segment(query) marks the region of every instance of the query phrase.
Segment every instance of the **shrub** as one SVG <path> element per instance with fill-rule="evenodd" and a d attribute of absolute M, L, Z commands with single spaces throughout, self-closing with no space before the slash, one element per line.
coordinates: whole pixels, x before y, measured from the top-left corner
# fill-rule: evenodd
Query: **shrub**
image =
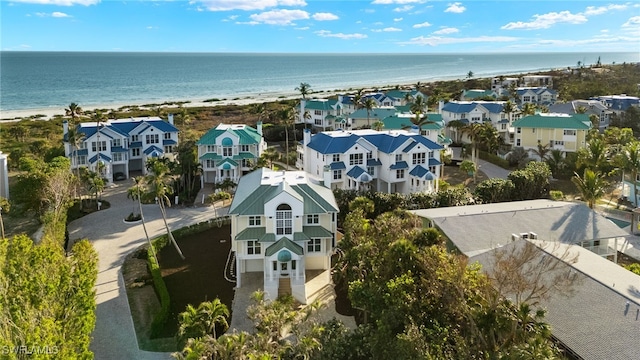
<path fill-rule="evenodd" d="M 635 274 L 640 275 L 640 264 L 636 263 L 632 263 L 634 264 L 625 265 L 624 267 Z"/>
<path fill-rule="evenodd" d="M 506 169 L 510 167 L 510 162 L 494 154 L 489 153 L 482 151 L 480 153 L 480 158 L 489 162 L 496 165 Z"/>
<path fill-rule="evenodd" d="M 563 199 L 564 199 L 564 195 L 562 191 L 556 190 L 551 190 L 550 192 L 550 196 L 552 200 L 559 201 Z"/>
<path fill-rule="evenodd" d="M 133 222 L 141 220 L 141 215 L 139 214 L 134 214 L 132 211 L 125 219 L 125 221 L 129 222 Z"/>
<path fill-rule="evenodd" d="M 158 252 L 147 251 L 147 258 L 150 271 L 153 279 L 154 287 L 159 298 L 160 298 L 161 308 L 159 312 L 154 316 L 151 326 L 150 338 L 155 338 L 160 335 L 164 326 L 170 315 L 170 296 L 165 282 L 162 277 L 159 265 L 156 261 L 156 258 L 152 255 Z"/>
<path fill-rule="evenodd" d="M 207 202 L 211 204 L 212 203 L 216 201 L 225 200 L 231 199 L 231 194 L 227 192 L 223 191 L 221 191 L 216 193 L 210 194 L 207 198 Z"/>

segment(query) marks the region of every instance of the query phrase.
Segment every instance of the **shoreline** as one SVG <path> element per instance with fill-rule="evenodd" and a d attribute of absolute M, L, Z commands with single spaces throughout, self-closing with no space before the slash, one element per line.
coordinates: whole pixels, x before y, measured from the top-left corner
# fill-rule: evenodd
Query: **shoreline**
<path fill-rule="evenodd" d="M 118 109 L 122 107 L 139 107 L 143 109 L 149 109 L 148 105 L 160 106 L 165 109 L 178 108 L 178 104 L 162 105 L 164 103 L 175 103 L 186 102 L 181 105 L 186 108 L 201 107 L 211 107 L 231 105 L 236 105 L 240 106 L 254 104 L 276 102 L 283 100 L 300 99 L 300 93 L 296 91 L 279 91 L 275 92 L 240 94 L 233 94 L 229 96 L 220 96 L 218 101 L 210 101 L 206 98 L 176 99 L 169 100 L 161 99 L 123 103 L 115 103 L 94 105 L 90 104 L 85 106 L 80 102 L 79 105 L 86 111 L 92 111 L 96 109 Z M 388 82 L 377 84 L 373 81 L 367 85 L 344 86 L 340 89 L 319 89 L 309 94 L 308 99 L 321 99 L 340 94 L 354 93 L 358 89 L 364 89 L 368 92 L 378 88 L 387 89 L 396 87 L 403 88 L 413 87 L 418 81 L 426 87 L 439 82 L 458 81 L 468 80 L 459 76 L 451 76 L 449 77 L 422 79 L 407 83 L 408 79 L 403 79 L 394 84 Z M 27 119 L 45 121 L 50 120 L 57 116 L 64 116 L 67 104 L 58 107 L 21 109 L 17 110 L 0 110 L 0 122 L 15 122 Z M 556 67 L 556 68 L 524 70 L 507 74 L 499 72 L 482 73 L 472 78 L 476 80 L 489 79 L 500 76 L 511 77 L 519 77 L 527 74 L 566 70 L 568 67 Z M 602 64 L 606 66 L 612 64 Z"/>

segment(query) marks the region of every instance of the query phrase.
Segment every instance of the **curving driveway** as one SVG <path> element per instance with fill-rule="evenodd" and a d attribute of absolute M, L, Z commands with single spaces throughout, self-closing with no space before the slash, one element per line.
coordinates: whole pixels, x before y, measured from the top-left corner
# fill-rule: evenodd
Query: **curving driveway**
<path fill-rule="evenodd" d="M 121 269 L 125 256 L 146 242 L 142 224 L 128 225 L 122 221 L 133 210 L 134 202 L 126 197 L 126 191 L 131 184 L 127 182 L 119 182 L 104 191 L 103 198 L 111 203 L 111 208 L 90 214 L 70 223 L 68 228 L 71 241 L 78 239 L 87 238 L 91 241 L 98 254 L 99 261 L 96 288 L 96 323 L 90 348 L 99 360 L 133 359 L 140 360 L 167 359 L 171 358 L 169 353 L 158 353 L 139 350 L 124 285 Z M 215 217 L 212 207 L 176 208 L 167 208 L 168 223 L 172 230 L 211 219 Z M 157 205 L 143 205 L 143 210 L 150 238 L 163 233 L 164 225 Z"/>

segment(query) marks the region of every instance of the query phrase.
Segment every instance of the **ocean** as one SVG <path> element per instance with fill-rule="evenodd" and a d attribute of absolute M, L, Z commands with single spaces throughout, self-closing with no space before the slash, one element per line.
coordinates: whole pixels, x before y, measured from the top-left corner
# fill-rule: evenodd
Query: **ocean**
<path fill-rule="evenodd" d="M 260 94 L 293 94 L 301 82 L 309 83 L 314 91 L 324 91 L 374 86 L 380 86 L 465 78 L 470 70 L 476 78 L 576 66 L 578 62 L 587 65 L 596 63 L 598 57 L 605 64 L 640 61 L 640 53 L 517 53 L 465 54 L 299 54 L 203 53 L 137 53 L 115 52 L 13 52 L 1 51 L 0 56 L 0 113 L 21 110 L 63 109 L 73 101 L 86 108 L 93 107 L 113 108 L 119 105 L 157 103 L 167 101 L 201 101 L 207 99 L 235 99 Z"/>

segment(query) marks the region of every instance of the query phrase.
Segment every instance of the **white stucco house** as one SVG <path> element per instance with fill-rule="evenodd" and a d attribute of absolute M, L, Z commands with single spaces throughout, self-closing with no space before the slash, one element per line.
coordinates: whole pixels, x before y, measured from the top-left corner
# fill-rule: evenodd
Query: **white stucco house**
<path fill-rule="evenodd" d="M 228 179 L 236 183 L 240 178 L 251 170 L 267 147 L 262 132 L 262 123 L 258 121 L 256 129 L 243 124 L 220 124 L 203 135 L 197 142 L 198 152 L 198 158 L 202 166 L 201 187 L 206 183 L 218 183 Z"/>
<path fill-rule="evenodd" d="M 173 156 L 174 151 L 178 144 L 178 130 L 173 123 L 173 117 L 170 113 L 167 121 L 157 117 L 144 117 L 110 120 L 98 123 L 94 122 L 79 123 L 75 129 L 83 135 L 83 139 L 77 148 L 69 142 L 68 135 L 69 130 L 67 121 L 63 121 L 63 136 L 65 155 L 71 159 L 71 169 L 86 167 L 93 171 L 99 169 L 98 164 L 104 165 L 102 169 L 102 176 L 112 183 L 114 174 L 121 173 L 128 179 L 130 171 L 141 171 L 146 174 L 145 164 L 147 160 L 154 157 Z"/>
<path fill-rule="evenodd" d="M 324 288 L 331 284 L 331 256 L 336 245 L 337 218 L 338 206 L 331 190 L 313 182 L 303 171 L 275 171 L 265 168 L 260 168 L 242 177 L 239 182 L 230 208 L 232 249 L 236 259 L 237 288 L 243 287 L 243 279 L 247 273 L 256 272 L 263 274 L 264 290 L 268 299 L 274 299 L 283 294 L 291 294 L 299 303 L 307 304 L 314 301 Z"/>
<path fill-rule="evenodd" d="M 413 131 L 399 130 L 379 131 L 368 129 L 361 130 L 324 132 L 313 135 L 305 130 L 302 144 L 298 148 L 298 159 L 296 166 L 315 178 L 322 179 L 325 186 L 335 189 L 368 190 L 390 193 L 396 192 L 401 193 L 430 192 L 437 191 L 437 181 L 441 165 L 440 156 L 443 146 L 420 134 L 417 126 Z"/>

